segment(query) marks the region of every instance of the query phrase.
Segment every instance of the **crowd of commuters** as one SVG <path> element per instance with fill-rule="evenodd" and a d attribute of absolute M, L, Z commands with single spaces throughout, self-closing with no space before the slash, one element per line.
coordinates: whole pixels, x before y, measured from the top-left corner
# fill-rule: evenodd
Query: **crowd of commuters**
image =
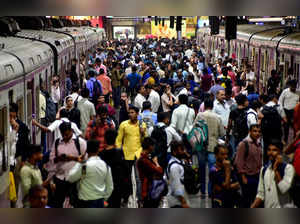
<path fill-rule="evenodd" d="M 285 85 L 281 86 L 282 74 L 274 70 L 271 73 L 266 88 L 258 90 L 256 77 L 251 62 L 247 60 L 237 61 L 234 54 L 228 56 L 223 48 L 211 55 L 206 54 L 205 47 L 194 40 L 142 39 L 143 40 L 104 41 L 93 51 L 81 56 L 80 61 L 72 60 L 72 68 L 64 82 L 58 77 L 53 77 L 50 95 L 41 86 L 40 107 L 44 107 L 44 113 L 39 116 L 41 120 L 33 120 L 31 124 L 42 130 L 41 145 L 30 144 L 28 137 L 29 131 L 25 124 L 17 118 L 18 107 L 15 103 L 10 106 L 11 137 L 15 144 L 16 151 L 15 158 L 11 158 L 16 182 L 16 188 L 22 192 L 22 207 L 43 207 L 60 208 L 65 207 L 112 208 L 127 207 L 131 200 L 136 200 L 136 207 L 153 208 L 162 206 L 162 201 L 167 201 L 168 207 L 185 208 L 191 207 L 188 195 L 195 194 L 204 199 L 210 200 L 213 208 L 263 207 L 274 208 L 299 206 L 300 194 L 300 107 L 296 80 L 290 79 Z M 62 98 L 60 83 L 66 83 L 65 98 Z M 51 120 L 51 100 L 55 106 L 55 117 Z M 46 139 L 54 138 L 52 146 L 47 148 Z M 80 73 L 76 72 L 77 63 L 80 63 Z"/>

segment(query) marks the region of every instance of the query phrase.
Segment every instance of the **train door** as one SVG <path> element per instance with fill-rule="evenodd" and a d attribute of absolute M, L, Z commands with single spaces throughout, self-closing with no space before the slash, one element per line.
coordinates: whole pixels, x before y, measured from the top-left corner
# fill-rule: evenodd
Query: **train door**
<path fill-rule="evenodd" d="M 27 82 L 27 94 L 26 98 L 27 106 L 27 123 L 29 128 L 31 132 L 31 139 L 33 139 L 34 141 L 33 134 L 32 124 L 33 108 L 33 91 L 34 85 L 33 80 Z"/>
<path fill-rule="evenodd" d="M 6 106 L 5 105 L 1 107 L 0 108 L 0 178 L 1 180 L 1 176 L 9 169 L 8 164 L 9 155 L 8 154 L 8 144 L 7 140 L 8 130 L 8 120 L 9 122 L 8 115 L 8 111 Z M 1 189 L 2 188 L 0 187 L 1 191 L 0 192 L 0 195 L 6 189 Z M 4 183 L 0 183 L 3 185 L 4 185 Z"/>

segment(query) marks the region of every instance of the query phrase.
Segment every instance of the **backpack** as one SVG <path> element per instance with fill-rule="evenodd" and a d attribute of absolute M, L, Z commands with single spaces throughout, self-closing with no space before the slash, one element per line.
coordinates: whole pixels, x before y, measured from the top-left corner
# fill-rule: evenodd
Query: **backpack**
<path fill-rule="evenodd" d="M 144 115 L 142 112 L 141 116 L 141 120 L 145 123 L 147 127 L 147 130 L 148 132 L 151 127 L 154 127 L 155 124 L 152 118 L 152 117 L 154 113 L 152 112 L 151 111 L 148 115 Z"/>
<path fill-rule="evenodd" d="M 156 142 L 155 147 L 154 153 L 158 158 L 158 163 L 165 169 L 167 166 L 167 155 L 168 147 L 167 138 L 167 134 L 165 130 L 168 127 L 166 126 L 161 126 L 163 127 L 155 126 L 151 134 L 151 138 L 155 139 Z"/>
<path fill-rule="evenodd" d="M 176 161 L 172 161 L 168 166 L 167 173 L 168 180 L 171 167 L 174 164 L 178 164 L 184 167 L 184 178 L 181 182 L 184 186 L 187 193 L 193 195 L 197 194 L 199 192 L 200 188 L 200 178 L 198 175 L 198 174 L 195 169 L 192 168 L 192 166 L 186 164 L 180 163 Z"/>
<path fill-rule="evenodd" d="M 189 133 L 187 137 L 187 138 L 189 142 L 192 147 L 192 151 L 195 152 L 199 152 L 206 149 L 208 145 L 208 127 L 205 121 L 203 120 L 202 120 L 197 121 L 197 122 Z"/>
<path fill-rule="evenodd" d="M 54 122 L 56 119 L 56 106 L 54 102 L 48 93 L 45 93 L 43 94 L 46 100 L 46 107 L 45 114 L 47 122 Z"/>
<path fill-rule="evenodd" d="M 93 90 L 92 97 L 91 101 L 95 104 L 93 105 L 97 105 L 98 99 L 102 93 L 102 89 L 100 84 L 98 80 L 94 81 L 92 81 L 93 83 Z"/>
<path fill-rule="evenodd" d="M 246 110 L 243 110 L 234 121 L 233 134 L 236 139 L 240 139 L 241 140 L 245 138 L 248 134 L 248 114 Z"/>
<path fill-rule="evenodd" d="M 74 138 L 74 141 L 77 151 L 80 157 L 81 153 L 80 148 L 79 138 L 78 136 L 75 140 Z M 55 157 L 58 157 L 58 149 L 59 141 L 61 140 L 59 137 L 57 140 L 56 138 L 55 145 Z"/>
<path fill-rule="evenodd" d="M 263 135 L 268 134 L 266 135 L 271 134 L 273 135 L 276 129 L 276 133 L 280 135 L 281 137 L 281 117 L 278 112 L 276 108 L 278 107 L 276 105 L 272 107 L 264 106 L 262 112 L 264 116 L 261 122 L 261 126 L 262 132 Z M 277 135 L 276 137 L 278 137 Z M 278 133 L 277 132 L 278 130 Z"/>

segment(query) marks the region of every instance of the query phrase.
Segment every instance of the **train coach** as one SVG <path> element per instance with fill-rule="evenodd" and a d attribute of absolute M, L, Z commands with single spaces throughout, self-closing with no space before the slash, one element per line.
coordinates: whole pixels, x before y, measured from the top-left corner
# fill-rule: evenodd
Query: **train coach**
<path fill-rule="evenodd" d="M 66 71 L 70 70 L 72 58 L 78 60 L 81 54 L 87 55 L 89 51 L 96 48 L 99 43 L 104 39 L 105 33 L 103 29 L 87 27 L 64 27 L 58 28 L 52 27 L 45 29 L 44 24 L 42 19 L 38 17 L 29 17 L 21 18 L 1 17 L 0 22 L 0 124 L 0 207 L 9 207 L 8 192 L 9 181 L 8 177 L 9 169 L 9 159 L 12 154 L 9 138 L 11 131 L 9 120 L 9 104 L 13 102 L 17 103 L 19 107 L 18 117 L 27 124 L 30 129 L 30 134 L 31 142 L 41 144 L 41 131 L 31 125 L 33 117 L 39 120 L 41 111 L 40 104 L 40 86 L 42 85 L 50 94 L 51 88 L 51 80 L 54 75 L 58 75 L 61 80 L 61 85 L 62 97 L 64 97 L 65 91 L 65 85 Z M 47 141 L 47 148 L 52 145 L 53 137 L 48 134 Z"/>
<path fill-rule="evenodd" d="M 224 27 L 220 27 L 219 35 L 210 35 L 210 27 L 199 28 L 197 35 L 197 40 L 200 45 L 204 45 L 206 52 L 214 57 L 217 50 L 224 49 L 231 55 L 234 53 L 240 65 L 243 59 L 248 59 L 252 66 L 256 75 L 257 86 L 260 93 L 266 92 L 267 81 L 270 76 L 272 70 L 274 69 L 280 72 L 282 76 L 282 86 L 285 86 L 285 81 L 290 74 L 299 82 L 300 51 L 299 50 L 300 44 L 299 40 L 300 36 L 298 32 L 293 30 L 292 27 L 268 25 L 263 26 L 247 24 L 248 25 L 237 25 L 237 38 L 228 42 L 225 38 L 225 31 Z"/>

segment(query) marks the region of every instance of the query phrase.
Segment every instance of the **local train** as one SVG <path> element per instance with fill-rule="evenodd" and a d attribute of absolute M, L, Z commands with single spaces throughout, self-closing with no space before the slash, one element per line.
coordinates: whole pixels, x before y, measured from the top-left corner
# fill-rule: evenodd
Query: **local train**
<path fill-rule="evenodd" d="M 220 26 L 219 35 L 210 35 L 210 27 L 204 27 L 199 29 L 197 33 L 197 41 L 199 45 L 204 45 L 206 52 L 214 57 L 216 50 L 225 49 L 229 56 L 230 56 L 234 53 L 239 64 L 241 64 L 242 59 L 248 59 L 248 61 L 252 66 L 256 75 L 257 89 L 260 93 L 264 93 L 266 90 L 267 82 L 272 70 L 274 69 L 280 72 L 282 80 L 281 85 L 285 86 L 285 82 L 288 75 L 292 75 L 295 80 L 299 81 L 300 77 L 300 32 L 294 31 L 291 27 L 283 26 L 246 24 L 248 25 L 237 25 L 237 38 L 228 42 L 225 38 L 225 28 Z"/>
<path fill-rule="evenodd" d="M 105 30 L 101 28 L 97 28 L 85 26 L 63 27 L 49 28 L 45 29 L 41 18 L 35 18 L 30 21 L 41 22 L 38 27 L 32 23 L 32 29 L 21 29 L 17 21 L 10 17 L 4 17 L 0 19 L 0 208 L 7 198 L 7 191 L 9 183 L 8 178 L 8 161 L 10 153 L 9 144 L 6 137 L 10 134 L 9 113 L 9 104 L 13 102 L 17 103 L 19 107 L 18 117 L 27 124 L 31 132 L 31 140 L 33 143 L 40 144 L 41 137 L 41 131 L 31 125 L 33 117 L 39 120 L 39 100 L 40 84 L 42 83 L 50 94 L 51 88 L 51 80 L 54 75 L 59 75 L 61 82 L 61 87 L 62 95 L 64 97 L 66 72 L 71 68 L 71 59 L 78 59 L 78 75 L 79 73 L 79 57 L 83 54 L 87 55 L 89 50 L 95 50 L 101 41 L 106 38 Z M 51 146 L 51 137 L 48 143 Z"/>

